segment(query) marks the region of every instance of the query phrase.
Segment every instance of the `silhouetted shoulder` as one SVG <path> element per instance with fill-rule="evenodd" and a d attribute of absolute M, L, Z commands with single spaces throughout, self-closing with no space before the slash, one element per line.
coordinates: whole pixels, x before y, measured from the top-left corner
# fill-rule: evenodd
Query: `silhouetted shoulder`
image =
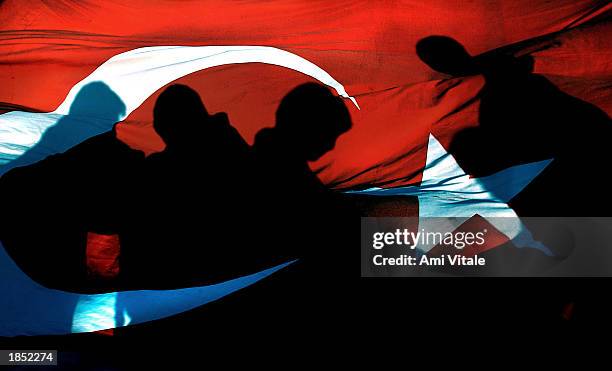
<path fill-rule="evenodd" d="M 218 141 L 218 145 L 223 146 L 232 151 L 233 151 L 232 155 L 245 155 L 249 150 L 249 146 L 235 127 L 231 125 L 227 113 L 221 112 L 211 116 L 208 125 L 211 139 Z"/>

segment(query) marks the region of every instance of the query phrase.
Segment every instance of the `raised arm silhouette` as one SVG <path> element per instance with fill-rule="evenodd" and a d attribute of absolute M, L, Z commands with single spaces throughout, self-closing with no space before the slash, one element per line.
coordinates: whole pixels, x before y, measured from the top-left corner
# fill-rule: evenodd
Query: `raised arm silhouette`
<path fill-rule="evenodd" d="M 596 194 L 604 194 L 607 187 L 601 177 L 602 165 L 607 163 L 610 158 L 607 142 L 612 132 L 612 122 L 606 113 L 594 105 L 567 94 L 543 76 L 534 72 L 534 59 L 528 54 L 517 57 L 510 53 L 499 50 L 472 57 L 458 41 L 446 36 L 430 36 L 418 41 L 416 51 L 421 60 L 435 70 L 455 78 L 479 74 L 483 75 L 486 83 L 479 94 L 480 102 L 478 126 L 458 132 L 451 143 L 450 150 L 465 171 L 475 176 L 487 175 L 513 165 L 547 159 L 553 159 L 551 164 L 510 203 L 521 216 L 604 215 L 609 209 L 610 204 L 606 197 L 598 197 L 598 202 L 588 202 L 583 196 L 583 190 Z"/>

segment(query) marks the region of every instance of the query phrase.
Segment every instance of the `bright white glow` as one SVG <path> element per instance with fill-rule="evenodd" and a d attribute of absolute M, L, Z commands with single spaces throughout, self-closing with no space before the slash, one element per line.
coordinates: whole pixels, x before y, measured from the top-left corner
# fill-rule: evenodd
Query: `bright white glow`
<path fill-rule="evenodd" d="M 113 293 L 94 295 L 84 295 L 80 297 L 74 310 L 71 333 L 75 333 L 96 331 L 101 328 L 111 329 L 116 327 L 116 318 L 115 316 L 117 293 Z"/>

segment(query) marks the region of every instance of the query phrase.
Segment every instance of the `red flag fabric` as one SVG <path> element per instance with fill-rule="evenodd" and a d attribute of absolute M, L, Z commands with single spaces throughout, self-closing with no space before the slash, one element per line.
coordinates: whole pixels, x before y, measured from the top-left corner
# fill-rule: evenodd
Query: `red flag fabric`
<path fill-rule="evenodd" d="M 160 45 L 258 45 L 273 46 L 298 55 L 318 65 L 343 84 L 349 94 L 355 97 L 362 109 L 350 106 L 355 128 L 340 138 L 334 151 L 313 164 L 322 180 L 337 189 L 367 185 L 396 186 L 419 182 L 425 161 L 427 140 L 431 131 L 445 147 L 455 131 L 477 124 L 478 94 L 484 83 L 480 76 L 450 79 L 426 66 L 415 54 L 415 42 L 431 34 L 448 35 L 461 42 L 472 55 L 521 43 L 514 53 L 530 52 L 538 42 L 549 37 L 557 41 L 556 46 L 533 52 L 536 72 L 544 75 L 565 92 L 612 112 L 612 96 L 607 86 L 610 76 L 610 25 L 607 20 L 611 7 L 605 1 L 564 1 L 552 3 L 545 1 L 477 1 L 459 6 L 454 2 L 379 1 L 302 2 L 298 1 L 265 3 L 237 2 L 158 2 L 136 1 L 125 4 L 111 1 L 100 4 L 77 1 L 53 3 L 33 1 L 5 1 L 0 6 L 0 99 L 4 110 L 23 109 L 48 112 L 57 108 L 72 87 L 112 56 L 140 47 Z M 179 80 L 197 89 L 211 111 L 227 111 L 232 123 L 250 143 L 258 130 L 273 123 L 275 109 L 282 96 L 292 87 L 311 78 L 291 70 L 264 64 L 225 65 L 197 72 Z M 124 120 L 118 129 L 120 138 L 131 146 L 152 153 L 164 146 L 151 127 L 152 105 L 156 98 L 155 93 Z"/>

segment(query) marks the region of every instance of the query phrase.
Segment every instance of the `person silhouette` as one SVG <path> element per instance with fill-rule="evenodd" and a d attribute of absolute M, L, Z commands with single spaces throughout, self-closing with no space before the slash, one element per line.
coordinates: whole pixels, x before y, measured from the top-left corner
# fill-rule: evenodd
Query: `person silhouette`
<path fill-rule="evenodd" d="M 232 259 L 242 247 L 242 243 L 233 229 L 238 227 L 247 204 L 241 188 L 248 177 L 249 165 L 249 147 L 235 128 L 231 126 L 225 113 L 209 114 L 197 92 L 184 85 L 176 84 L 170 86 L 160 94 L 155 104 L 153 127 L 166 145 L 165 150 L 146 157 L 142 177 L 142 193 L 138 198 L 131 221 L 120 235 L 122 250 L 120 260 L 120 274 L 125 285 L 143 288 L 173 288 L 220 282 L 243 273 L 248 262 L 244 259 Z"/>
<path fill-rule="evenodd" d="M 1 191 L 14 196 L 3 200 L 3 207 L 10 211 L 12 218 L 5 218 L 0 231 L 0 237 L 9 254 L 32 279 L 48 287 L 72 291 L 89 291 L 96 288 L 87 276 L 86 249 L 88 232 L 111 234 L 118 230 L 122 215 L 128 204 L 127 199 L 135 171 L 143 166 L 144 153 L 132 149 L 116 137 L 116 122 L 125 112 L 125 105 L 115 93 L 102 82 L 94 82 L 83 87 L 76 96 L 68 114 L 45 132 L 39 142 L 21 157 L 25 158 L 47 151 L 68 149 L 27 166 L 19 166 L 21 158 L 10 164 L 15 166 L 0 178 Z"/>
<path fill-rule="evenodd" d="M 281 262 L 296 259 L 291 265 L 249 288 L 249 293 L 225 298 L 222 305 L 205 308 L 207 315 L 213 318 L 230 316 L 234 328 L 272 331 L 280 336 L 293 331 L 316 331 L 327 325 L 326 318 L 338 318 L 335 312 L 341 306 L 335 306 L 341 297 L 337 295 L 341 280 L 352 276 L 343 269 L 353 263 L 358 267 L 359 251 L 346 251 L 350 245 L 347 229 L 358 225 L 358 219 L 350 218 L 350 209 L 341 195 L 327 188 L 307 164 L 333 149 L 338 138 L 352 127 L 350 114 L 342 99 L 332 94 L 328 87 L 315 83 L 305 83 L 291 90 L 281 101 L 276 112 L 275 127 L 261 129 L 256 135 L 252 150 L 255 183 L 252 194 L 256 195 L 255 212 L 251 232 L 258 242 L 258 259 L 270 263 L 272 257 Z M 297 319 L 298 313 L 308 313 L 307 317 L 301 316 Z M 360 235 L 351 229 L 356 239 Z"/>
<path fill-rule="evenodd" d="M 420 59 L 434 70 L 457 78 L 480 74 L 486 82 L 479 93 L 480 103 L 477 127 L 462 130 L 455 134 L 450 145 L 449 151 L 465 171 L 474 176 L 485 176 L 517 164 L 549 159 L 553 161 L 525 189 L 510 201 L 510 206 L 521 216 L 541 216 L 548 217 L 605 215 L 610 207 L 609 198 L 605 196 L 607 187 L 601 176 L 601 165 L 609 162 L 610 156 L 606 143 L 612 132 L 612 123 L 609 116 L 596 106 L 565 93 L 545 77 L 534 72 L 534 58 L 528 54 L 516 56 L 504 49 L 496 50 L 472 57 L 459 42 L 447 36 L 429 36 L 417 42 L 416 51 Z M 544 287 L 521 285 L 515 296 L 495 297 L 505 306 L 504 312 L 527 319 L 550 319 L 559 315 L 563 305 L 576 299 L 584 290 L 582 281 L 568 279 L 553 285 L 547 282 Z M 534 237 L 553 250 L 557 262 L 569 257 L 572 250 L 560 249 L 558 241 L 565 231 L 556 228 L 553 233 L 534 233 Z M 487 262 L 497 261 L 501 264 L 526 263 L 525 251 L 498 248 L 490 250 Z M 597 313 L 597 299 L 582 297 L 580 304 L 591 313 Z M 542 231 L 537 219 L 522 218 L 524 225 L 532 231 Z M 595 203 L 584 196 L 585 190 L 596 199 Z M 572 236 L 564 236 L 563 244 Z M 548 45 L 554 45 L 553 39 Z M 594 250 L 593 256 L 599 256 Z"/>
<path fill-rule="evenodd" d="M 343 209 L 342 196 L 329 190 L 309 167 L 308 162 L 317 160 L 326 153 L 333 149 L 338 137 L 350 129 L 352 124 L 349 112 L 341 98 L 334 96 L 327 87 L 314 83 L 306 83 L 293 89 L 282 99 L 276 112 L 276 122 L 274 127 L 263 129 L 256 134 L 253 146 L 253 156 L 259 179 L 264 179 L 259 193 L 264 195 L 265 207 L 272 220 L 282 226 L 277 228 L 288 232 L 297 221 L 304 226 L 313 227 L 310 236 L 297 241 L 300 249 L 296 254 L 305 259 L 317 244 L 321 243 L 317 233 L 328 227 L 329 219 L 334 219 L 334 214 Z M 291 216 L 287 219 L 278 217 L 278 215 Z"/>
<path fill-rule="evenodd" d="M 580 197 L 571 194 L 572 185 L 588 179 L 590 190 L 596 193 L 605 191 L 602 182 L 592 181 L 600 172 L 600 164 L 611 158 L 605 142 L 612 132 L 612 123 L 607 114 L 596 106 L 565 93 L 543 76 L 535 73 L 533 56 L 527 55 L 516 57 L 499 50 L 472 57 L 459 42 L 447 36 L 429 36 L 419 41 L 416 46 L 417 56 L 434 70 L 456 77 L 481 74 L 486 81 L 480 93 L 479 127 L 462 130 L 454 136 L 449 149 L 463 169 L 475 176 L 488 175 L 517 164 L 552 159 L 552 163 L 510 203 L 520 216 L 604 215 L 610 205 L 605 196 L 596 203 L 586 202 Z"/>
<path fill-rule="evenodd" d="M 284 202 L 279 195 L 285 195 L 301 205 L 304 210 L 316 210 L 319 202 L 318 198 L 323 196 L 323 200 L 332 193 L 327 188 L 310 169 L 308 162 L 317 160 L 334 148 L 337 138 L 350 129 L 352 125 L 348 110 L 340 98 L 336 97 L 325 86 L 314 83 L 306 83 L 295 88 L 283 98 L 276 112 L 276 123 L 274 127 L 263 129 L 257 133 L 253 147 L 253 153 L 258 171 L 262 174 L 266 184 L 275 186 L 273 200 L 279 200 L 277 207 L 283 207 Z M 297 197 L 290 195 L 300 195 L 306 198 Z M 312 201 L 317 202 L 313 206 Z"/>

